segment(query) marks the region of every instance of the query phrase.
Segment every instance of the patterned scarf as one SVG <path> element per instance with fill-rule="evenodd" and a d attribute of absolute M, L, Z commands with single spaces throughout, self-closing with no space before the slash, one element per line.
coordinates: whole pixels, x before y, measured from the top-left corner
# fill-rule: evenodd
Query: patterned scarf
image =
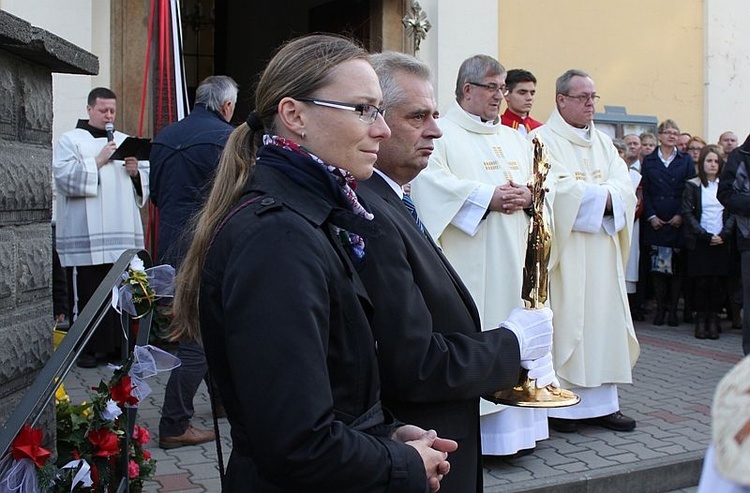
<path fill-rule="evenodd" d="M 373 214 L 367 211 L 359 202 L 355 193 L 356 183 L 354 176 L 346 170 L 335 166 L 329 165 L 305 148 L 295 142 L 276 135 L 263 135 L 263 145 L 275 146 L 308 157 L 327 171 L 337 183 L 343 195 L 351 206 L 353 213 L 370 221 L 374 218 Z M 354 261 L 361 261 L 364 257 L 365 243 L 361 236 L 333 225 L 334 231 L 345 247 L 349 248 Z"/>

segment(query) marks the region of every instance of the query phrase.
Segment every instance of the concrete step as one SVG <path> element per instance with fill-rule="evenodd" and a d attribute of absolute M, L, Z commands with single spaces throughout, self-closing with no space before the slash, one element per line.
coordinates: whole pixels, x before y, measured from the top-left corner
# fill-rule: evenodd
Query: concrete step
<path fill-rule="evenodd" d="M 644 460 L 632 464 L 607 467 L 579 473 L 572 473 L 565 475 L 558 475 L 518 482 L 509 485 L 485 486 L 484 493 L 514 493 L 518 492 L 533 493 L 662 493 L 696 486 L 699 482 L 704 452 L 689 452 L 662 458 Z"/>

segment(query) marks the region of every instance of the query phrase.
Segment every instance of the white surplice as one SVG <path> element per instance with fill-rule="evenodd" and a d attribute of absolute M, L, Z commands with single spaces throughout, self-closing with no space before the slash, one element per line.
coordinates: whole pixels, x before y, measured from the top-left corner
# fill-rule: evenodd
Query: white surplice
<path fill-rule="evenodd" d="M 566 123 L 555 109 L 547 123 L 531 135 L 539 135 L 548 149 L 552 167 L 550 173 L 552 191 L 549 196 L 553 212 L 550 269 L 550 304 L 554 314 L 554 342 L 553 353 L 556 372 L 564 385 L 589 389 L 587 404 L 549 412 L 550 417 L 583 418 L 601 416 L 602 408 L 617 410 L 616 386 L 613 403 L 610 384 L 631 383 L 633 367 L 639 355 L 639 348 L 629 311 L 625 282 L 625 267 L 628 255 L 636 201 L 633 185 L 627 167 L 618 155 L 610 138 L 590 125 L 587 133 Z M 611 197 L 612 215 L 604 215 L 608 192 Z"/>

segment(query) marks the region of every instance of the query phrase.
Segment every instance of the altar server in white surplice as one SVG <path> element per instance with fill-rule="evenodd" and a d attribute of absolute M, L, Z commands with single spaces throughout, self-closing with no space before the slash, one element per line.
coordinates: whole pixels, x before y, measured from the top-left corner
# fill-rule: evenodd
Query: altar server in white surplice
<path fill-rule="evenodd" d="M 476 55 L 464 61 L 459 70 L 455 94 L 457 99 L 439 120 L 444 136 L 434 142 L 435 148 L 427 167 L 412 183 L 412 194 L 422 220 L 468 288 L 479 310 L 483 330 L 493 329 L 508 316 L 513 308 L 522 307 L 521 291 L 529 218 L 523 209 L 531 205 L 531 194 L 527 186 L 531 178 L 533 151 L 529 142 L 518 132 L 501 124 L 499 117 L 500 105 L 506 92 L 505 83 L 506 71 L 496 59 L 483 55 Z M 547 439 L 549 435 L 545 410 L 509 408 L 481 400 L 481 429 L 482 451 L 483 455 L 509 455 L 535 448 L 537 440 Z"/>
<path fill-rule="evenodd" d="M 558 78 L 556 85 L 556 107 L 546 124 L 529 136 L 538 135 L 547 146 L 552 167 L 548 177 L 552 191 L 549 197 L 553 212 L 549 299 L 554 315 L 554 365 L 563 387 L 569 387 L 583 399 L 577 406 L 549 411 L 551 429 L 574 433 L 582 423 L 630 432 L 636 425 L 635 421 L 620 412 L 616 384 L 632 383 L 631 371 L 640 353 L 629 310 L 625 282 L 625 268 L 628 255 L 636 203 L 636 197 L 628 170 L 609 137 L 594 127 L 595 104 L 598 99 L 593 81 L 587 73 L 579 70 L 570 70 Z"/>

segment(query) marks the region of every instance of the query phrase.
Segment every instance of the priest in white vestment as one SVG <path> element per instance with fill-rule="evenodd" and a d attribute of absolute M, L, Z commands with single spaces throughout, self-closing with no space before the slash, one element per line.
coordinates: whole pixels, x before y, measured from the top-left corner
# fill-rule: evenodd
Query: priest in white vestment
<path fill-rule="evenodd" d="M 471 293 L 480 313 L 483 330 L 493 329 L 508 316 L 513 308 L 523 307 L 521 293 L 529 218 L 523 209 L 531 205 L 531 194 L 527 186 L 531 179 L 533 152 L 531 145 L 519 132 L 502 125 L 498 115 L 505 91 L 506 71 L 498 61 L 489 56 L 478 55 L 465 60 L 459 70 L 456 91 L 457 100 L 440 119 L 443 137 L 434 141 L 435 148 L 427 167 L 411 184 L 411 192 L 422 220 Z M 483 455 L 511 455 L 534 448 L 537 441 L 549 437 L 545 410 L 502 406 L 481 400 L 481 435 Z"/>
<path fill-rule="evenodd" d="M 632 431 L 636 422 L 620 412 L 616 384 L 632 383 L 632 369 L 639 355 L 639 349 L 630 314 L 625 283 L 625 268 L 628 256 L 636 202 L 636 196 L 628 170 L 609 137 L 594 127 L 595 102 L 598 98 L 593 81 L 587 73 L 579 70 L 570 70 L 558 78 L 556 88 L 556 107 L 546 124 L 530 134 L 539 136 L 548 149 L 551 165 L 548 180 L 552 189 L 548 196 L 553 212 L 549 299 L 554 315 L 554 365 L 561 383 L 581 396 L 582 402 L 573 407 L 549 410 L 550 427 L 560 432 L 574 432 L 582 422 L 620 431 Z"/>

